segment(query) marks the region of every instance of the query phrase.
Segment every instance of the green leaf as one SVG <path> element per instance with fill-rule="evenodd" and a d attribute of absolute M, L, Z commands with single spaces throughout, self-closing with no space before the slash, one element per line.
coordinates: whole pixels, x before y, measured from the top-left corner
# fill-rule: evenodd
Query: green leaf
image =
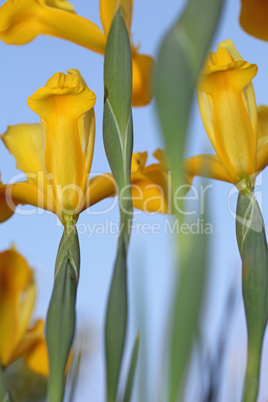
<path fill-rule="evenodd" d="M 181 260 L 180 272 L 175 293 L 170 351 L 169 391 L 169 401 L 172 402 L 178 401 L 178 395 L 181 396 L 183 385 L 183 376 L 185 375 L 191 353 L 192 347 L 198 328 L 198 320 L 202 302 L 203 291 L 207 269 L 207 251 L 208 247 L 207 234 L 202 234 L 188 235 L 185 239 L 185 243 L 188 242 L 188 246 L 191 251 L 186 254 L 184 260 Z"/>
<path fill-rule="evenodd" d="M 120 216 L 120 233 L 117 253 L 107 307 L 105 329 L 106 374 L 107 392 L 107 402 L 114 402 L 116 398 L 126 335 L 128 309 L 127 302 L 127 251 L 130 234 L 130 224 L 132 217 L 132 203 L 131 196 L 130 175 L 133 141 L 132 112 L 131 108 L 132 86 L 132 60 L 130 43 L 128 33 L 121 12 L 120 7 L 113 20 L 106 45 L 104 67 L 104 82 L 105 96 L 104 103 L 103 136 L 106 154 L 116 182 L 119 196 Z"/>
<path fill-rule="evenodd" d="M 131 398 L 133 385 L 135 374 L 138 357 L 139 349 L 139 343 L 140 339 L 139 336 L 139 332 L 136 337 L 135 343 L 132 352 L 131 360 L 129 368 L 126 386 L 124 396 L 123 402 L 130 402 Z"/>
<path fill-rule="evenodd" d="M 105 51 L 104 72 L 104 88 L 105 92 L 104 107 L 103 134 L 105 149 L 110 166 L 120 191 L 122 188 L 130 183 L 130 170 L 133 144 L 131 100 L 132 96 L 132 60 L 130 43 L 127 29 L 124 22 L 120 8 L 114 18 L 109 34 Z"/>
<path fill-rule="evenodd" d="M 59 247 L 55 269 L 54 285 L 46 320 L 46 337 L 48 349 L 50 370 L 49 383 L 49 402 L 60 402 L 63 400 L 65 385 L 65 369 L 74 336 L 76 315 L 75 310 L 77 288 L 79 279 L 80 265 L 80 251 L 78 237 L 76 228 L 72 226 L 65 228 Z"/>
<path fill-rule="evenodd" d="M 165 37 L 161 45 L 156 65 L 155 82 L 156 103 L 171 170 L 173 202 L 175 201 L 174 192 L 184 183 L 183 168 L 183 159 L 185 150 L 190 111 L 195 88 L 209 47 L 221 13 L 223 0 L 189 0 L 183 13 Z M 206 235 L 190 235 L 186 236 L 178 233 L 178 241 L 177 245 L 180 250 L 180 257 L 177 262 L 179 268 L 174 305 L 172 312 L 172 335 L 169 362 L 170 367 L 169 378 L 169 402 L 175 402 L 181 395 L 183 374 L 185 374 L 191 353 L 192 344 L 197 328 L 206 270 Z M 179 206 L 174 204 L 173 209 L 176 213 L 178 222 L 183 225 L 185 218 L 181 212 L 184 200 L 180 200 Z"/>
<path fill-rule="evenodd" d="M 250 402 L 256 401 L 258 395 L 260 367 L 263 340 L 265 329 L 267 324 L 268 302 L 268 285 L 267 242 L 262 215 L 258 204 L 254 194 L 249 195 L 239 194 L 237 208 L 237 221 L 236 226 L 237 240 L 242 261 L 242 287 L 244 304 L 247 324 L 248 340 L 248 348 L 247 365 L 244 386 L 244 402 Z"/>
<path fill-rule="evenodd" d="M 162 43 L 157 60 L 155 78 L 155 85 L 156 101 L 158 112 L 172 172 L 173 182 L 175 190 L 183 181 L 182 164 L 185 148 L 190 109 L 196 84 L 215 30 L 222 8 L 223 0 L 189 0 L 183 13 L 176 23 L 168 33 Z"/>

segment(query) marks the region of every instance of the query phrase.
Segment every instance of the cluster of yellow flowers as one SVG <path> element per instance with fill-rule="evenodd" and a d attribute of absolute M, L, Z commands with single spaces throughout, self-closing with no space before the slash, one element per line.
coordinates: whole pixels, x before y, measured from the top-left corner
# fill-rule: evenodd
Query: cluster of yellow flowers
<path fill-rule="evenodd" d="M 95 134 L 95 122 L 94 107 L 97 97 L 87 86 L 78 70 L 72 69 L 67 74 L 56 73 L 49 79 L 44 87 L 37 90 L 28 100 L 28 106 L 40 116 L 41 124 L 23 124 L 9 127 L 1 138 L 6 147 L 17 161 L 17 168 L 25 173 L 26 181 L 6 185 L 0 182 L 0 223 L 10 218 L 18 204 L 28 204 L 43 208 L 56 214 L 64 225 L 70 217 L 75 223 L 82 211 L 105 198 L 116 196 L 116 184 L 110 172 L 88 179 L 92 164 Z M 229 182 L 235 184 L 240 191 L 252 191 L 257 174 L 265 168 L 268 162 L 268 108 L 262 105 L 257 109 L 252 81 L 257 73 L 257 66 L 243 60 L 230 39 L 219 44 L 217 52 L 210 52 L 198 84 L 197 93 L 199 108 L 206 131 L 216 155 L 198 155 L 184 161 L 185 176 L 190 184 L 195 174 Z M 92 22 L 76 14 L 71 4 L 66 0 L 8 0 L 0 9 L 0 39 L 7 44 L 21 45 L 29 42 L 40 34 L 50 35 L 68 40 L 104 55 L 108 33 L 115 13 L 120 5 L 126 26 L 131 38 L 131 28 L 133 0 L 100 0 L 100 15 L 103 31 Z M 5 367 L 18 357 L 24 356 L 26 363 L 34 370 L 46 376 L 48 369 L 47 354 L 43 332 L 44 322 L 38 321 L 30 330 L 28 326 L 35 299 L 35 287 L 32 272 L 25 261 L 13 248 L 0 254 L 0 362 Z M 155 152 L 157 163 L 146 166 L 147 153 L 135 153 L 132 160 L 131 175 L 133 206 L 150 212 L 168 213 L 168 169 L 161 150 Z M 138 48 L 131 43 L 133 70 L 133 89 L 132 106 L 144 106 L 152 100 L 152 80 L 154 64 L 153 58 L 139 53 Z M 262 39 L 268 40 L 267 7 L 266 1 L 256 1 L 242 0 L 241 25 L 250 33 Z"/>

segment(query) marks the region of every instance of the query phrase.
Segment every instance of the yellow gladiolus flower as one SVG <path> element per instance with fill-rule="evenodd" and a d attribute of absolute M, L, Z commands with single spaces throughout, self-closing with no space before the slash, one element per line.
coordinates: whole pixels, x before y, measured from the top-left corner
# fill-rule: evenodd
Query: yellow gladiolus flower
<path fill-rule="evenodd" d="M 267 115 L 261 107 L 258 115 L 253 86 L 251 81 L 257 73 L 257 66 L 244 61 L 230 39 L 219 44 L 217 52 L 210 52 L 205 66 L 200 78 L 197 89 L 198 103 L 205 130 L 217 155 L 200 155 L 187 159 L 184 166 L 186 174 L 190 176 L 199 175 L 229 182 L 235 184 L 241 192 L 253 189 L 256 176 L 268 164 L 266 140 L 266 135 L 258 122 L 261 114 L 263 121 Z"/>
<path fill-rule="evenodd" d="M 64 225 L 70 217 L 75 222 L 83 206 L 83 201 L 93 156 L 95 131 L 94 105 L 96 98 L 95 94 L 86 86 L 85 82 L 77 70 L 69 70 L 68 74 L 58 73 L 49 79 L 45 87 L 40 89 L 28 99 L 28 106 L 40 116 L 42 124 L 22 124 L 17 126 L 9 127 L 6 133 L 1 137 L 5 145 L 17 161 L 17 168 L 25 172 L 27 180 L 19 183 L 7 185 L 0 184 L 0 196 L 5 197 L 5 201 L 1 200 L 3 207 L 0 213 L 0 220 L 4 220 L 9 217 L 17 204 L 29 204 L 43 208 L 56 213 Z"/>
<path fill-rule="evenodd" d="M 76 14 L 72 5 L 66 0 L 8 0 L 0 9 L 0 37 L 5 43 L 10 44 L 22 45 L 31 41 L 40 34 L 50 35 L 68 40 L 101 54 L 105 53 L 105 47 L 111 23 L 116 12 L 121 5 L 123 17 L 130 35 L 132 15 L 133 0 L 100 0 L 100 16 L 104 32 L 101 31 L 99 27 L 90 21 Z M 152 71 L 154 67 L 154 61 L 152 57 L 138 53 L 138 48 L 132 45 L 133 75 L 133 93 L 132 102 L 133 106 L 143 106 L 150 102 L 152 95 Z"/>
<path fill-rule="evenodd" d="M 268 41 L 268 2 L 265 0 L 241 0 L 241 6 L 240 23 L 243 29 L 249 34 L 255 37 L 263 40 Z"/>
<path fill-rule="evenodd" d="M 78 70 L 69 70 L 68 74 L 58 73 L 49 79 L 45 87 L 40 89 L 28 99 L 28 104 L 32 110 L 39 114 L 42 124 L 24 124 L 8 127 L 7 132 L 0 137 L 7 148 L 17 161 L 17 168 L 25 172 L 26 180 L 19 182 L 6 184 L 0 183 L 0 222 L 7 220 L 14 212 L 18 204 L 29 204 L 55 213 L 65 226 L 70 219 L 74 224 L 80 213 L 90 206 L 105 198 L 116 195 L 116 187 L 112 174 L 99 175 L 88 180 L 92 162 L 94 146 L 95 128 L 94 106 L 96 97 L 86 85 Z M 155 211 L 163 212 L 167 210 L 165 199 L 167 195 L 166 182 L 168 175 L 161 163 L 145 167 L 147 154 L 135 154 L 136 166 L 131 176 L 133 187 L 133 192 L 137 199 L 134 203 L 138 207 L 150 212 Z M 139 186 L 139 198 L 136 193 Z"/>
<path fill-rule="evenodd" d="M 33 272 L 28 265 L 26 260 L 13 248 L 0 253 L 0 325 L 1 329 L 0 334 L 0 364 L 5 368 L 18 358 L 23 357 L 27 354 L 30 355 L 32 351 L 43 338 L 43 329 L 40 331 L 40 325 L 35 325 L 32 329 L 28 328 L 29 323 L 34 307 L 36 296 L 36 290 L 33 276 Z M 42 368 L 42 359 L 38 363 Z M 40 319 L 38 323 L 44 323 Z"/>

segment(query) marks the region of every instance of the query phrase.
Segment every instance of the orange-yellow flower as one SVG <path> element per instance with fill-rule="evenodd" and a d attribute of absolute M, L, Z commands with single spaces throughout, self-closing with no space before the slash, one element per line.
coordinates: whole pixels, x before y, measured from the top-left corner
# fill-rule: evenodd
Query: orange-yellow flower
<path fill-rule="evenodd" d="M 77 70 L 69 70 L 68 74 L 57 73 L 49 79 L 45 87 L 40 89 L 28 99 L 28 104 L 32 110 L 39 114 L 42 124 L 24 124 L 8 127 L 7 132 L 0 137 L 7 148 L 17 161 L 17 168 L 25 172 L 26 180 L 5 185 L 0 182 L 0 222 L 7 220 L 14 212 L 18 204 L 29 204 L 55 213 L 64 225 L 71 219 L 74 224 L 80 213 L 90 206 L 105 198 L 116 195 L 116 186 L 112 174 L 101 175 L 88 179 L 92 163 L 94 147 L 95 127 L 94 106 L 96 97 L 92 91 L 87 87 L 85 82 Z M 133 185 L 134 207 L 141 208 L 147 211 L 166 212 L 167 183 L 168 175 L 162 162 L 145 167 L 147 153 L 134 154 L 131 180 Z"/>
<path fill-rule="evenodd" d="M 263 40 L 268 41 L 268 4 L 267 0 L 241 0 L 241 6 L 240 23 L 242 27 L 246 32 L 255 37 Z"/>
<path fill-rule="evenodd" d="M 0 37 L 5 43 L 10 44 L 22 45 L 31 41 L 40 34 L 50 35 L 68 40 L 101 54 L 105 53 L 105 47 L 110 27 L 114 16 L 119 6 L 121 6 L 123 16 L 130 36 L 132 17 L 133 0 L 100 0 L 100 16 L 103 28 L 103 33 L 99 27 L 90 21 L 76 14 L 72 5 L 66 0 L 8 0 L 0 9 Z M 152 95 L 152 71 L 154 67 L 154 61 L 152 57 L 139 53 L 138 48 L 131 44 L 132 50 L 133 72 L 133 91 L 132 102 L 133 106 L 143 106 L 150 102 Z"/>
<path fill-rule="evenodd" d="M 0 220 L 2 221 L 9 217 L 17 204 L 29 204 L 43 208 L 56 213 L 64 225 L 69 218 L 76 222 L 79 212 L 83 209 L 84 195 L 87 190 L 89 174 L 93 157 L 95 130 L 94 106 L 96 98 L 95 94 L 87 87 L 85 82 L 77 70 L 69 70 L 68 74 L 57 73 L 50 78 L 45 87 L 40 89 L 28 99 L 28 105 L 34 111 L 39 114 L 42 124 L 25 124 L 9 127 L 6 133 L 1 137 L 5 145 L 17 161 L 17 168 L 23 171 L 26 176 L 26 181 L 6 185 L 0 184 L 1 205 Z"/>
<path fill-rule="evenodd" d="M 32 351 L 44 340 L 43 331 L 44 321 L 38 320 L 31 329 L 29 324 L 32 314 L 36 297 L 36 289 L 34 281 L 33 272 L 28 265 L 27 261 L 13 248 L 10 249 L 0 253 L 0 324 L 1 328 L 0 335 L 0 362 L 3 367 L 6 367 L 19 358 L 31 355 Z M 40 370 L 43 366 L 43 360 L 39 358 L 39 364 Z M 36 371 L 36 366 L 32 364 L 33 371 Z"/>
<path fill-rule="evenodd" d="M 257 111 L 253 86 L 251 81 L 257 73 L 257 66 L 244 61 L 230 39 L 219 44 L 217 52 L 210 52 L 198 84 L 197 91 L 198 103 L 202 119 L 208 136 L 217 155 L 200 155 L 187 159 L 184 165 L 186 174 L 190 176 L 199 175 L 229 182 L 234 184 L 242 191 L 253 188 L 256 176 L 268 164 L 267 143 L 268 133 L 266 121 L 268 116 L 267 109 L 262 107 Z"/>

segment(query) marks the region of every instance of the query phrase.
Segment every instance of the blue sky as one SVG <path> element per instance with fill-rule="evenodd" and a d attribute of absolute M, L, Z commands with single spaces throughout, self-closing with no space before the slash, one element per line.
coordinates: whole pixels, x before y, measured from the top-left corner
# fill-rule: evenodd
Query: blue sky
<path fill-rule="evenodd" d="M 50 37 L 40 36 L 29 44 L 19 47 L 6 45 L 0 41 L 0 133 L 5 132 L 7 125 L 38 122 L 40 118 L 27 107 L 27 98 L 46 82 L 55 72 L 64 72 L 71 68 L 78 68 L 89 86 L 97 94 L 96 113 L 96 139 L 92 173 L 100 173 L 109 171 L 102 140 L 103 84 L 103 57 L 69 42 Z M 90 353 L 83 363 L 77 398 L 81 400 L 89 395 L 97 402 L 101 402 L 104 397 L 103 333 L 105 309 L 117 241 L 114 235 L 95 234 L 90 236 L 89 228 L 94 231 L 100 222 L 118 222 L 117 207 L 107 214 L 95 214 L 111 205 L 111 201 L 104 201 L 88 212 L 81 214 L 78 223 L 80 234 L 82 261 L 77 303 L 78 319 L 78 328 L 89 328 Z M 234 282 L 237 289 L 237 306 L 234 314 L 228 351 L 226 378 L 237 391 L 237 399 L 241 392 L 246 346 L 246 330 L 242 302 L 240 279 L 240 260 L 236 245 L 234 217 L 230 214 L 228 203 L 231 185 L 211 181 L 213 188 L 209 189 L 210 205 L 210 221 L 214 227 L 211 239 L 211 269 L 203 330 L 208 345 L 212 344 L 217 333 L 225 298 L 230 284 Z M 159 373 L 158 369 L 167 326 L 167 315 L 172 289 L 174 259 L 171 235 L 162 233 L 154 235 L 138 232 L 137 226 L 133 232 L 130 247 L 129 264 L 130 313 L 129 342 L 133 341 L 137 325 L 137 302 L 142 298 L 146 298 L 146 324 L 150 338 L 149 357 L 150 376 L 148 386 L 151 392 L 156 389 Z M 13 243 L 35 269 L 38 288 L 38 300 L 35 312 L 36 317 L 45 317 L 52 288 L 55 257 L 62 232 L 62 228 L 54 215 L 40 212 L 30 216 L 17 215 L 0 226 L 1 251 Z M 227 0 L 222 20 L 213 44 L 214 51 L 218 42 L 231 38 L 246 61 L 258 64 L 259 72 L 254 81 L 257 104 L 268 103 L 267 86 L 268 44 L 251 37 L 242 31 L 238 22 L 240 4 L 238 0 Z M 162 37 L 181 10 L 184 3 L 173 0 L 135 0 L 132 31 L 134 44 L 141 43 L 141 51 L 155 56 Z M 151 154 L 157 148 L 163 146 L 157 120 L 154 100 L 149 106 L 133 109 L 134 127 L 134 151 L 149 151 L 149 162 L 153 161 Z M 212 150 L 202 124 L 195 101 L 190 125 L 187 156 Z M 98 0 L 73 0 L 77 13 L 92 20 L 100 26 Z M 14 159 L 0 142 L 0 169 L 4 183 L 17 173 Z M 267 172 L 264 172 L 257 189 L 263 197 L 264 220 L 267 221 Z M 163 229 L 167 216 L 149 216 L 143 213 L 136 216 L 137 222 L 158 223 Z M 231 193 L 229 200 L 234 213 L 236 195 Z M 268 398 L 268 389 L 263 385 L 261 389 L 262 399 Z M 268 363 L 262 366 L 263 377 L 268 374 Z"/>

